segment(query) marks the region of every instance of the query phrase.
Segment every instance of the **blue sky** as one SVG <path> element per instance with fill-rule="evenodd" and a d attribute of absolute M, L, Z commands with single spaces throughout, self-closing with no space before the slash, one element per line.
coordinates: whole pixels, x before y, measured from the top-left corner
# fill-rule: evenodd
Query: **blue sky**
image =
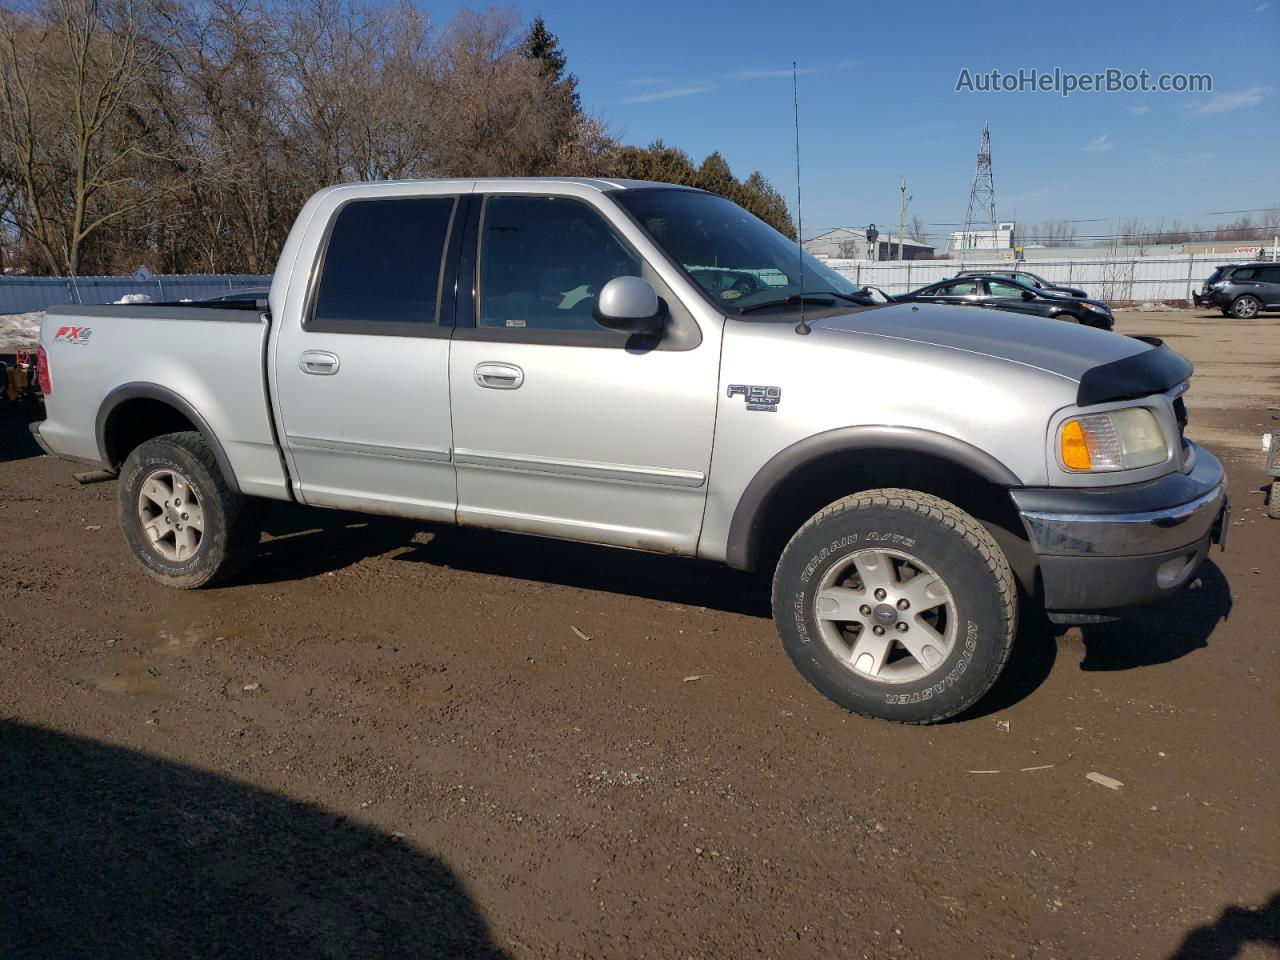
<path fill-rule="evenodd" d="M 601 114 L 629 142 L 644 144 L 660 136 L 698 159 L 718 148 L 739 176 L 758 168 L 795 202 L 790 63 L 799 61 L 805 234 L 830 225 L 896 224 L 899 175 L 907 176 L 912 212 L 935 224 L 963 220 L 981 125 L 990 120 L 999 217 L 1027 222 L 1053 218 L 1156 216 L 1214 223 L 1207 213 L 1276 205 L 1280 194 L 1280 0 L 1223 0 L 1219 2 L 1013 2 L 891 3 L 686 0 L 619 4 L 589 0 L 517 0 L 515 8 L 527 19 L 540 13 L 560 39 L 587 106 Z M 1153 74 L 1188 72 L 1212 74 L 1211 94 L 1155 93 L 956 93 L 955 86 L 962 67 L 974 74 L 1022 67 L 1090 73 L 1110 67 Z"/>

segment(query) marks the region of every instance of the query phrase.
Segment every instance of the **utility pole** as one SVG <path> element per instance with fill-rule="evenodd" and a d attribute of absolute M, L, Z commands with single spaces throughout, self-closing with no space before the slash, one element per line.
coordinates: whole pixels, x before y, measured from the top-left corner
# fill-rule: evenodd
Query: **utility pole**
<path fill-rule="evenodd" d="M 900 197 L 899 214 L 898 253 L 897 260 L 903 261 L 903 243 L 904 223 L 906 200 L 906 183 L 904 177 L 900 179 Z"/>

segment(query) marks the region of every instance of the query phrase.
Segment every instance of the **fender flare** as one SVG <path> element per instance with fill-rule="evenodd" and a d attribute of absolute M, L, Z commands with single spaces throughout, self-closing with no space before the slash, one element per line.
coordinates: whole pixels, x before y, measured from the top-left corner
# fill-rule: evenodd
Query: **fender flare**
<path fill-rule="evenodd" d="M 171 389 L 151 382 L 129 382 L 116 387 L 109 392 L 100 404 L 96 419 L 95 432 L 100 459 L 112 470 L 118 469 L 110 461 L 106 441 L 106 430 L 112 414 L 124 402 L 136 399 L 149 399 L 167 404 L 185 416 L 195 427 L 211 450 L 216 463 L 231 491 L 236 494 L 241 493 L 238 481 L 222 446 L 206 420 L 187 400 Z"/>
<path fill-rule="evenodd" d="M 744 570 L 754 569 L 759 549 L 759 537 L 767 506 L 773 494 L 790 475 L 814 461 L 834 453 L 862 449 L 887 449 L 927 454 L 965 468 L 991 482 L 1007 488 L 1022 486 L 1022 482 L 1006 465 L 982 450 L 958 438 L 925 429 L 883 425 L 865 425 L 833 429 L 805 438 L 778 452 L 758 470 L 742 493 L 731 519 L 726 549 L 726 564 Z"/>

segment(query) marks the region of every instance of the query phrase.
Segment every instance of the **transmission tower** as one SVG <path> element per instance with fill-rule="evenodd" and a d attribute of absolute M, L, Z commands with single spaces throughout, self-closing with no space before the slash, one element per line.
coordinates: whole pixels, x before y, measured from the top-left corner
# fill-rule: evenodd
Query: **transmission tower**
<path fill-rule="evenodd" d="M 966 214 L 962 244 L 965 249 L 978 246 L 973 232 L 977 229 L 990 229 L 994 243 L 996 235 L 995 191 L 993 177 L 990 139 L 988 125 L 984 122 L 977 157 L 976 168 Z"/>

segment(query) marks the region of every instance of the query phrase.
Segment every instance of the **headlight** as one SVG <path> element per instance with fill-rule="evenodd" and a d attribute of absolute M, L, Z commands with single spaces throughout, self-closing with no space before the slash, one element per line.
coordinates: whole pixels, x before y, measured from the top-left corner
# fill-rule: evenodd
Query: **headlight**
<path fill-rule="evenodd" d="M 1164 462 L 1168 455 L 1166 440 L 1154 415 L 1149 409 L 1137 407 L 1072 418 L 1063 423 L 1059 429 L 1059 447 L 1061 462 L 1069 470 L 1080 472 L 1105 472 L 1139 468 Z"/>

